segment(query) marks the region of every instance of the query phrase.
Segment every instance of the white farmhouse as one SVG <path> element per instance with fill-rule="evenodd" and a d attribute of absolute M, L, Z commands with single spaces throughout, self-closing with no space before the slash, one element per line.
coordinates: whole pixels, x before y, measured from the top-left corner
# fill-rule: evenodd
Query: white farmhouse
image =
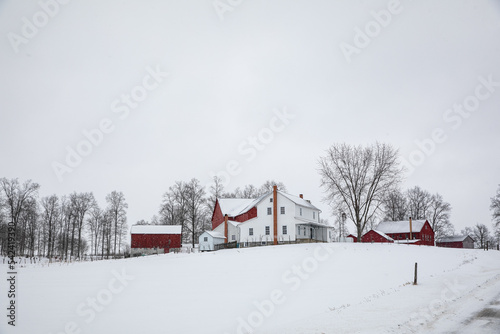
<path fill-rule="evenodd" d="M 212 218 L 212 232 L 216 232 L 219 237 L 223 236 L 227 243 L 236 242 L 243 247 L 260 244 L 279 244 L 293 242 L 331 242 L 333 235 L 331 226 L 320 223 L 320 215 L 322 211 L 301 196 L 297 197 L 277 190 L 276 185 L 273 190 L 256 199 L 237 199 L 231 198 L 217 199 Z M 200 245 L 210 239 L 205 233 L 200 238 Z"/>

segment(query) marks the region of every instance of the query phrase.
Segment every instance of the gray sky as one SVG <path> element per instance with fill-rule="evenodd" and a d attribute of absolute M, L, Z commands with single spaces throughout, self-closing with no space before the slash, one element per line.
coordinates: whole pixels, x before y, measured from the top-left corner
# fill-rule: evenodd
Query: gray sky
<path fill-rule="evenodd" d="M 398 147 L 409 171 L 402 188 L 418 185 L 432 193 L 439 192 L 453 206 L 452 221 L 458 232 L 465 226 L 491 222 L 490 201 L 500 181 L 500 112 L 500 1 L 244 1 L 188 1 L 74 0 L 64 4 L 47 0 L 45 12 L 37 1 L 4 0 L 0 2 L 0 146 L 1 157 L 0 176 L 32 179 L 41 184 L 41 195 L 68 194 L 73 191 L 92 191 L 103 206 L 105 195 L 114 190 L 123 191 L 129 204 L 129 225 L 157 214 L 163 193 L 177 180 L 199 179 L 206 185 L 212 173 L 231 172 L 227 190 L 250 183 L 259 185 L 269 178 L 283 181 L 291 194 L 303 193 L 323 210 L 323 218 L 331 214 L 321 199 L 317 160 L 332 143 L 370 144 L 380 140 Z M 68 151 L 83 152 L 80 160 L 73 156 L 67 164 Z M 87 140 L 84 132 L 91 133 L 92 143 Z"/>

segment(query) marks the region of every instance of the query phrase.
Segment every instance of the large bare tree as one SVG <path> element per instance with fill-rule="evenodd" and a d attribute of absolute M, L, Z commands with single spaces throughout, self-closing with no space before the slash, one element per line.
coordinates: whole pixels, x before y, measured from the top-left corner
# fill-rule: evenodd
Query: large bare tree
<path fill-rule="evenodd" d="M 358 239 L 360 239 L 366 226 L 374 217 L 388 193 L 397 187 L 401 180 L 403 171 L 398 161 L 398 151 L 388 144 L 377 143 L 369 146 L 354 146 L 343 143 L 331 146 L 327 151 L 326 156 L 320 158 L 319 165 L 319 172 L 321 176 L 321 184 L 326 194 L 325 201 L 338 207 L 344 205 L 347 209 L 347 214 L 356 227 Z"/>

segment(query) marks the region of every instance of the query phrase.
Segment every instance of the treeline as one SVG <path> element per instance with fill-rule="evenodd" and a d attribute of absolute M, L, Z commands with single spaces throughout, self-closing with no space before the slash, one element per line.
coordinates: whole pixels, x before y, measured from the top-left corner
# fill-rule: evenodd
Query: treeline
<path fill-rule="evenodd" d="M 53 195 L 40 198 L 38 193 L 40 185 L 30 180 L 20 183 L 18 179 L 0 178 L 0 253 L 7 256 L 9 246 L 14 248 L 16 256 L 37 256 L 66 259 L 80 258 L 85 254 L 99 255 L 103 258 L 122 253 L 124 249 L 123 245 L 124 237 L 128 230 L 126 212 L 128 207 L 123 193 L 114 191 L 106 196 L 107 208 L 100 208 L 92 192 L 73 193 L 68 195 L 62 196 Z M 14 229 L 14 234 L 9 234 L 9 223 Z"/>

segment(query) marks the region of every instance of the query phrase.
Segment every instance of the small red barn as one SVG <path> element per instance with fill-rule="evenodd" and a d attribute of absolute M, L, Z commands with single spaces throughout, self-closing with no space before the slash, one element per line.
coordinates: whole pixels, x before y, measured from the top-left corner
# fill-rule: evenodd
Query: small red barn
<path fill-rule="evenodd" d="M 181 248 L 182 230 L 182 226 L 178 225 L 133 225 L 131 228 L 131 251 L 132 255 L 140 254 L 143 255 L 160 253 L 168 253 L 173 248 Z"/>
<path fill-rule="evenodd" d="M 436 246 L 440 247 L 455 248 L 466 248 L 473 249 L 474 247 L 474 240 L 468 235 L 462 236 L 464 235 L 460 236 L 454 236 L 441 238 L 436 241 Z"/>
<path fill-rule="evenodd" d="M 410 226 L 410 221 L 390 221 L 382 222 L 377 226 L 376 230 L 384 233 L 393 239 L 395 243 L 405 243 L 419 245 L 423 245 L 434 246 L 434 232 L 431 226 L 427 220 L 413 220 Z"/>

